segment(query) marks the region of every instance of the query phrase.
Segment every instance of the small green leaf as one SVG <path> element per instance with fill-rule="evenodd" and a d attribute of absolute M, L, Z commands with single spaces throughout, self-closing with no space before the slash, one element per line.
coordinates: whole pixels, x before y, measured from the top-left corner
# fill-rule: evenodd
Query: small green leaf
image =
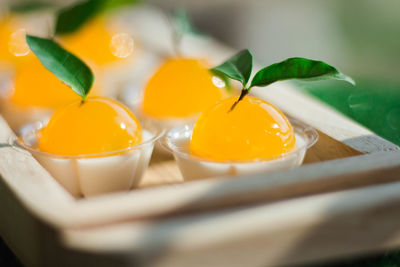
<path fill-rule="evenodd" d="M 28 0 L 30 1 L 26 1 L 13 3 L 10 5 L 10 11 L 16 13 L 26 13 L 44 9 L 51 8 L 55 6 L 52 3 L 48 2 L 33 0 Z"/>
<path fill-rule="evenodd" d="M 220 78 L 225 84 L 226 89 L 229 91 L 231 91 L 232 88 L 231 85 L 230 81 L 228 76 L 221 72 L 213 69 L 211 69 L 210 72 L 214 75 Z"/>
<path fill-rule="evenodd" d="M 249 50 L 246 49 L 241 51 L 220 65 L 210 70 L 213 71 L 217 71 L 224 74 L 230 78 L 240 81 L 243 85 L 243 87 L 246 87 L 251 74 L 253 61 L 252 56 Z"/>
<path fill-rule="evenodd" d="M 29 47 L 41 62 L 43 66 L 59 78 L 63 82 L 69 86 L 84 100 L 89 92 L 94 81 L 94 75 L 88 66 L 82 61 L 74 55 L 68 52 L 55 42 L 53 40 L 29 35 L 27 35 L 26 38 Z"/>
<path fill-rule="evenodd" d="M 80 2 L 73 6 L 67 7 L 59 11 L 56 22 L 55 30 L 55 34 L 59 35 L 72 33 L 78 29 L 84 24 L 96 15 L 100 10 L 103 4 L 103 0 L 86 0 L 88 1 Z"/>
<path fill-rule="evenodd" d="M 351 77 L 347 76 L 340 72 L 335 68 L 321 61 L 317 61 L 304 58 L 289 58 L 284 61 L 269 66 L 264 68 L 257 73 L 253 78 L 251 82 L 250 88 L 254 86 L 266 86 L 277 81 L 287 80 L 291 79 L 310 80 L 320 80 L 333 79 L 346 81 L 354 85 L 356 85 L 354 81 Z"/>

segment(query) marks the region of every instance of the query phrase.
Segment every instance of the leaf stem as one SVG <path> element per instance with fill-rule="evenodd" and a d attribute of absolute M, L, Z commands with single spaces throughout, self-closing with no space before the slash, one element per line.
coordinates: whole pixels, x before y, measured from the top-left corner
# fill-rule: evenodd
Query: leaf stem
<path fill-rule="evenodd" d="M 230 109 L 229 112 L 233 111 L 233 110 L 240 101 L 250 92 L 250 88 L 243 88 L 239 97 L 237 101 L 235 101 L 235 102 Z"/>

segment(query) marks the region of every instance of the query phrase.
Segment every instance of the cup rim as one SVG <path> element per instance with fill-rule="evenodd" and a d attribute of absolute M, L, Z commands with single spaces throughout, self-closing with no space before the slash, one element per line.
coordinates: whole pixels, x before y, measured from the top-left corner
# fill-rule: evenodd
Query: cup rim
<path fill-rule="evenodd" d="M 146 123 L 142 126 L 142 130 L 148 131 L 152 133 L 152 137 L 145 141 L 139 144 L 122 149 L 104 152 L 87 154 L 67 155 L 63 155 L 40 151 L 40 150 L 29 145 L 24 142 L 22 136 L 32 133 L 32 131 L 36 132 L 42 128 L 46 125 L 41 122 L 35 122 L 30 124 L 25 125 L 24 128 L 26 127 L 27 129 L 25 134 L 21 134 L 21 136 L 17 136 L 15 135 L 10 138 L 9 142 L 12 147 L 22 149 L 34 154 L 51 158 L 64 159 L 79 159 L 100 158 L 123 155 L 125 151 L 126 152 L 139 149 L 148 145 L 154 143 L 162 137 L 165 133 L 165 129 L 158 127 L 153 124 Z"/>
<path fill-rule="evenodd" d="M 184 152 L 170 146 L 168 142 L 170 138 L 169 135 L 172 131 L 176 131 L 185 127 L 189 127 L 189 129 L 192 133 L 194 123 L 190 123 L 178 126 L 173 128 L 166 132 L 164 136 L 160 141 L 161 145 L 170 152 L 174 155 L 178 155 L 183 158 L 203 162 L 223 164 L 244 164 L 266 162 L 271 162 L 281 160 L 288 156 L 296 153 L 300 150 L 305 148 L 306 150 L 313 146 L 317 142 L 319 135 L 317 131 L 311 126 L 307 125 L 300 121 L 293 118 L 288 117 L 296 135 L 296 130 L 301 131 L 304 136 L 307 136 L 307 140 L 305 140 L 305 144 L 296 147 L 292 150 L 288 152 L 278 155 L 274 157 L 264 158 L 258 158 L 250 160 L 230 160 L 222 161 L 212 160 L 194 155 L 187 152 Z"/>

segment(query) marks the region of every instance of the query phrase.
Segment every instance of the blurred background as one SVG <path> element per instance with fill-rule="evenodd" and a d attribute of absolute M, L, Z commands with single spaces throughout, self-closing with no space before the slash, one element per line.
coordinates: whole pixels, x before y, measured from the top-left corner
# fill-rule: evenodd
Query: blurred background
<path fill-rule="evenodd" d="M 235 49 L 249 48 L 259 63 L 265 65 L 291 57 L 296 56 L 322 60 L 336 66 L 343 72 L 353 77 L 358 85 L 354 87 L 343 82 L 328 81 L 313 83 L 297 82 L 298 88 L 320 99 L 388 140 L 400 145 L 400 1 L 396 0 L 377 1 L 373 0 L 332 0 L 328 1 L 310 0 L 261 1 L 251 0 L 244 1 L 236 0 L 208 0 L 196 1 L 150 0 L 139 3 L 157 7 L 170 14 L 178 8 L 185 8 L 195 28 Z M 387 254 L 349 264 L 353 266 L 399 266 L 398 254 Z M 2 9 L 18 2 L 14 0 L 1 0 Z M 6 261 L 8 253 L 0 253 L 0 265 Z M 59 5 L 66 5 L 76 1 L 58 1 Z M 4 251 L 7 248 L 0 246 L 0 250 Z"/>

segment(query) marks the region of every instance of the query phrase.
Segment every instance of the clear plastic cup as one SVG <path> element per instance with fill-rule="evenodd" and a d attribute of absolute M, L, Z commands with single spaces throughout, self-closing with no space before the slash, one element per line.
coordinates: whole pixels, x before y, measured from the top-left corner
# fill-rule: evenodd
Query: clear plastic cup
<path fill-rule="evenodd" d="M 18 148 L 22 148 L 30 152 L 37 161 L 68 191 L 75 197 L 85 197 L 120 191 L 127 191 L 135 187 L 139 182 L 149 163 L 153 150 L 154 144 L 164 133 L 164 131 L 152 125 L 142 125 L 143 135 L 143 140 L 141 144 L 115 151 L 94 154 L 80 155 L 60 155 L 39 151 L 37 147 L 37 133 L 46 123 L 37 122 L 37 123 L 27 125 L 22 128 L 20 136 L 12 140 L 12 144 Z"/>
<path fill-rule="evenodd" d="M 176 127 L 168 131 L 164 138 L 162 139 L 161 144 L 173 154 L 183 176 L 184 180 L 193 180 L 218 176 L 243 175 L 247 174 L 265 172 L 286 169 L 301 165 L 303 161 L 306 152 L 308 148 L 315 144 L 318 138 L 318 134 L 315 129 L 296 120 L 291 119 L 290 121 L 294 130 L 296 139 L 296 147 L 291 151 L 273 158 L 263 159 L 257 159 L 250 161 L 224 161 L 218 162 L 192 155 L 189 150 L 189 145 L 194 124 L 188 124 Z"/>
<path fill-rule="evenodd" d="M 141 109 L 140 104 L 134 105 L 127 105 L 139 119 L 143 121 L 146 121 L 166 131 L 179 126 L 189 124 L 194 124 L 200 115 L 200 113 L 193 115 L 185 117 L 179 118 L 157 118 L 150 116 L 146 115 Z M 170 156 L 172 155 L 169 150 L 165 149 L 165 147 L 158 142 L 155 145 L 154 151 L 157 155 Z"/>

